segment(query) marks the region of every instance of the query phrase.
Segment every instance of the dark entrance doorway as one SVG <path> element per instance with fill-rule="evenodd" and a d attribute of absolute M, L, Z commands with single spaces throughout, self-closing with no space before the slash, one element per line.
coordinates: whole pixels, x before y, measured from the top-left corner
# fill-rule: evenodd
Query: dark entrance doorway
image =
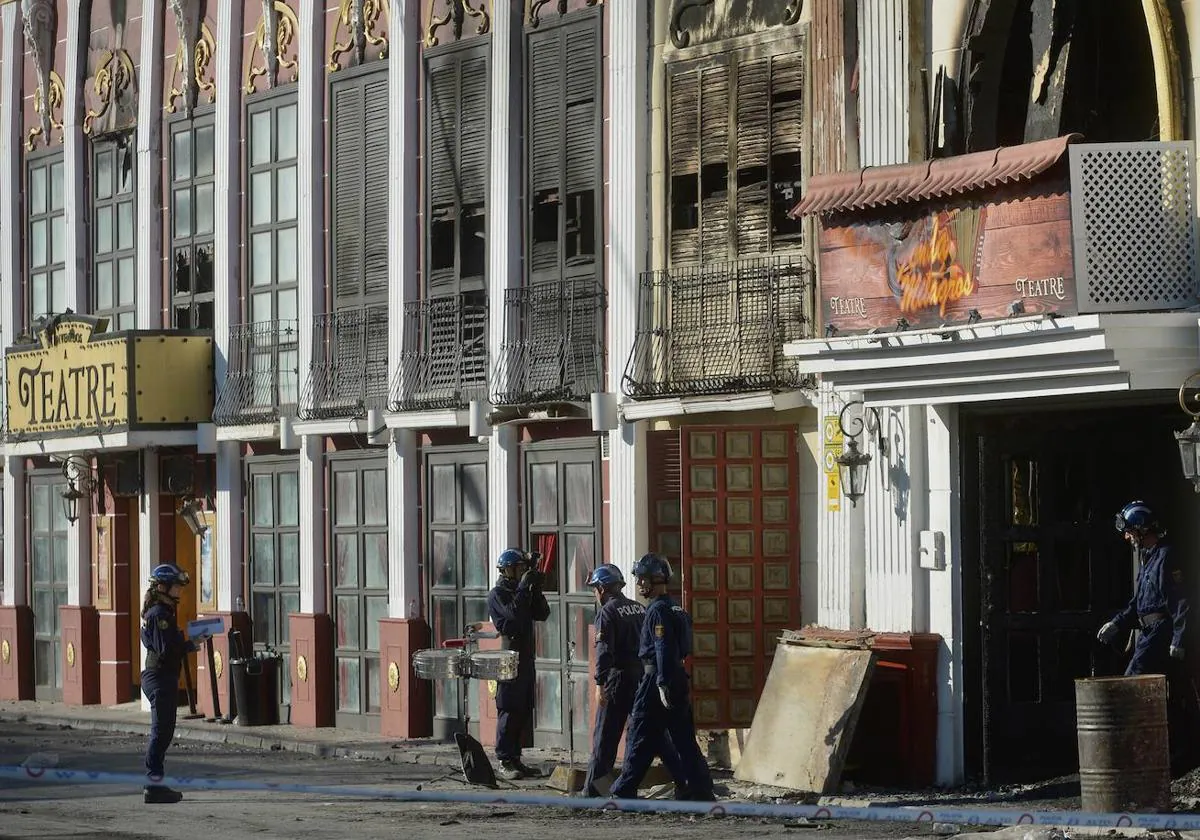
<path fill-rule="evenodd" d="M 1130 553 L 1113 529 L 1113 515 L 1130 499 L 1143 498 L 1157 511 L 1178 550 L 1192 557 L 1196 543 L 1193 491 L 1181 475 L 1173 431 L 1184 426 L 1178 409 L 1165 405 L 1117 407 L 1108 406 L 1074 410 L 1024 410 L 1017 416 L 975 411 L 963 416 L 964 627 L 979 628 L 964 639 L 968 768 L 990 783 L 1052 777 L 1077 770 L 1074 679 L 1122 673 L 1126 658 L 1121 652 L 1095 642 L 1096 629 L 1129 599 L 1136 567 Z"/>

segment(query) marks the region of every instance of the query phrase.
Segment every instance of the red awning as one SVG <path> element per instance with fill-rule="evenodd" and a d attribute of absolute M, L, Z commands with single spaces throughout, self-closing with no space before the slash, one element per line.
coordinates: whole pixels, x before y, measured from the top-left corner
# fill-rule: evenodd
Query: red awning
<path fill-rule="evenodd" d="M 939 198 L 992 187 L 1009 182 L 1030 179 L 1050 168 L 1062 158 L 1068 145 L 1083 138 L 1081 134 L 1070 134 L 1059 138 L 929 161 L 901 165 L 870 167 L 862 170 L 813 176 L 809 181 L 804 197 L 788 214 L 794 218 L 805 215 L 863 209 Z"/>

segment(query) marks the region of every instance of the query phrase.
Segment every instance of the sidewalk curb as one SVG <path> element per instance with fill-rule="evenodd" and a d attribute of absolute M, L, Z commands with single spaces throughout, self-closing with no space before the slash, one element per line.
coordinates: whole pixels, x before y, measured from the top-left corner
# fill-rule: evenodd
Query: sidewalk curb
<path fill-rule="evenodd" d="M 264 752 L 281 751 L 295 752 L 321 758 L 353 759 L 416 765 L 428 765 L 459 768 L 461 764 L 456 750 L 453 755 L 400 749 L 343 747 L 328 745 L 296 738 L 281 738 L 245 732 L 235 725 L 211 724 L 203 727 L 181 721 L 177 725 L 174 736 L 178 740 L 237 746 Z M 0 722 L 21 723 L 89 731 L 149 736 L 150 724 L 120 721 L 109 721 L 78 717 L 0 712 Z M 555 760 L 543 760 L 535 763 L 548 774 L 559 763 Z"/>

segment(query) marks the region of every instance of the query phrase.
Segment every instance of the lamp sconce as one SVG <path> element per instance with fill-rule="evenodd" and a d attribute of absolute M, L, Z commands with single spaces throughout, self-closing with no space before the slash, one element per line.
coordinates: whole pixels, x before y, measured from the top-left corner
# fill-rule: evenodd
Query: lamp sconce
<path fill-rule="evenodd" d="M 383 411 L 377 408 L 368 409 L 366 421 L 366 433 L 368 446 L 387 446 L 391 440 L 391 431 L 387 426 L 384 418 Z"/>
<path fill-rule="evenodd" d="M 1181 464 L 1184 477 L 1191 480 L 1196 493 L 1200 493 L 1200 370 L 1186 378 L 1180 387 L 1178 397 L 1180 408 L 1193 419 L 1188 429 L 1174 433 L 1180 453 Z"/>
<path fill-rule="evenodd" d="M 203 509 L 199 500 L 193 496 L 183 496 L 183 500 L 176 514 L 181 517 L 194 536 L 200 536 L 208 530 L 208 526 L 202 515 Z"/>
<path fill-rule="evenodd" d="M 80 500 L 88 499 L 90 504 L 91 496 L 98 484 L 98 477 L 91 464 L 90 459 L 80 455 L 71 454 L 62 459 L 61 471 L 67 482 L 67 488 L 62 492 L 61 497 L 64 513 L 69 525 L 74 526 L 78 520 L 78 507 Z"/>
<path fill-rule="evenodd" d="M 866 407 L 862 400 L 853 400 L 843 406 L 838 419 L 840 429 L 847 446 L 837 460 L 843 493 L 856 508 L 858 499 L 865 494 L 871 455 L 859 449 L 858 438 L 866 431 L 872 430 L 861 415 L 854 415 L 847 420 L 848 411 L 855 405 L 863 406 L 863 412 L 870 411 L 874 418 L 874 432 L 876 436 L 876 447 L 885 459 L 888 455 L 887 441 L 882 434 L 882 425 L 878 411 L 873 407 Z"/>
<path fill-rule="evenodd" d="M 300 442 L 290 417 L 282 416 L 279 420 L 279 445 L 281 451 L 294 451 L 300 449 Z"/>
<path fill-rule="evenodd" d="M 471 437 L 482 439 L 491 436 L 492 428 L 488 418 L 490 406 L 488 402 L 480 400 L 470 400 L 468 406 L 468 432 Z"/>
<path fill-rule="evenodd" d="M 590 395 L 590 413 L 593 432 L 609 432 L 619 427 L 619 415 L 617 395 L 611 392 L 595 392 Z"/>

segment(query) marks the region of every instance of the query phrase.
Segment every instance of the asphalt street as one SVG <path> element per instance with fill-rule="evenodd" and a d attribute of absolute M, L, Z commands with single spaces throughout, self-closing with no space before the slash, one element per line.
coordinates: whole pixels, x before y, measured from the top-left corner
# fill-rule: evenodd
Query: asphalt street
<path fill-rule="evenodd" d="M 933 836 L 930 826 L 839 822 L 805 823 L 794 821 L 671 815 L 633 815 L 512 806 L 409 803 L 328 795 L 213 791 L 185 791 L 185 801 L 176 805 L 145 805 L 139 788 L 95 783 L 0 781 L 0 838 L 144 838 L 188 840 L 250 838 L 412 838 L 477 838 L 481 840 L 546 840 L 551 833 L 569 835 L 573 840 L 629 838 L 737 838 L 818 836 L 824 840 Z M 453 779 L 430 781 L 446 774 L 445 767 L 315 757 L 289 751 L 259 752 L 233 746 L 176 741 L 166 759 L 169 775 L 327 786 L 368 786 L 375 788 L 461 791 L 469 789 Z M 141 737 L 20 723 L 0 723 L 0 765 L 55 762 L 59 768 L 118 773 L 141 773 Z M 528 792 L 547 792 L 539 785 Z"/>

